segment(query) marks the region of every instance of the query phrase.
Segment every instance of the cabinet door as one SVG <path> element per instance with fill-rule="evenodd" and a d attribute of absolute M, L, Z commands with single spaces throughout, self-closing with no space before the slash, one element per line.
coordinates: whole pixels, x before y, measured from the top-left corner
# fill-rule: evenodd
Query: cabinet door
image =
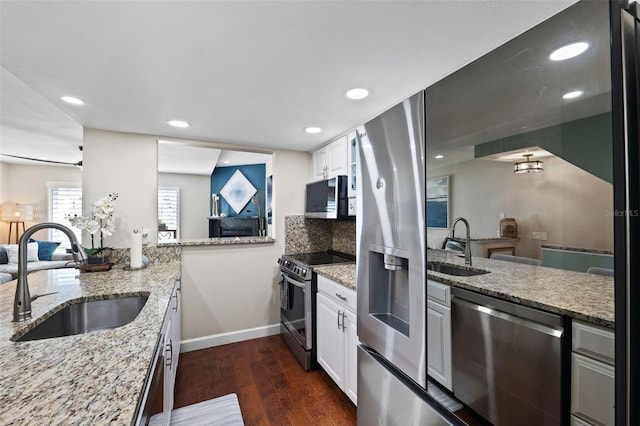
<path fill-rule="evenodd" d="M 348 133 L 348 172 L 349 170 L 348 177 L 348 197 L 351 198 L 356 197 L 356 191 L 357 177 L 356 173 L 357 165 L 358 151 L 356 130 L 353 131 Z"/>
<path fill-rule="evenodd" d="M 428 300 L 427 315 L 427 320 L 428 328 L 427 333 L 428 355 L 428 373 L 433 379 L 437 381 L 448 389 L 453 391 L 452 374 L 451 332 L 451 309 L 432 301 Z"/>
<path fill-rule="evenodd" d="M 571 410 L 572 415 L 592 423 L 600 425 L 614 425 L 614 386 L 615 372 L 614 367 L 574 353 L 572 353 L 572 377 Z"/>
<path fill-rule="evenodd" d="M 327 149 L 328 163 L 328 177 L 332 177 L 340 175 L 348 175 L 347 152 L 347 136 L 345 135 L 328 145 Z"/>
<path fill-rule="evenodd" d="M 175 378 L 177 373 L 180 350 L 181 338 L 181 296 L 180 283 L 178 282 L 172 296 L 171 308 L 171 331 L 173 351 L 172 352 L 172 361 L 173 381 L 175 384 Z"/>
<path fill-rule="evenodd" d="M 172 326 L 171 321 L 169 318 L 166 328 L 164 339 L 164 365 L 163 388 L 163 426 L 169 426 L 170 424 L 171 412 L 173 408 L 174 400 L 174 375 L 172 365 L 173 367 L 172 355 L 173 349 L 171 328 Z"/>
<path fill-rule="evenodd" d="M 327 151 L 326 147 L 313 152 L 312 156 L 313 168 L 313 174 L 312 178 L 315 182 L 315 180 L 321 180 L 327 178 L 328 168 L 328 160 Z"/>
<path fill-rule="evenodd" d="M 338 305 L 322 294 L 317 293 L 317 311 L 316 315 L 317 323 L 317 359 L 319 364 L 336 383 L 342 390 L 344 387 L 344 340 L 342 328 L 342 310 L 340 310 Z"/>
<path fill-rule="evenodd" d="M 344 353 L 345 370 L 344 375 L 344 391 L 356 406 L 357 404 L 357 349 L 358 345 L 357 328 L 357 318 L 355 314 L 348 310 L 344 310 L 345 314 L 344 318 L 345 324 L 344 336 L 345 340 Z"/>

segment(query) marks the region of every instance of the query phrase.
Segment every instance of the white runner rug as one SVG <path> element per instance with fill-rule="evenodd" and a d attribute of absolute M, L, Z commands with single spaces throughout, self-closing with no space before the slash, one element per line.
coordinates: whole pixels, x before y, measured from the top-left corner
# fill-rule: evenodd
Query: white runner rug
<path fill-rule="evenodd" d="M 172 410 L 170 426 L 243 426 L 244 424 L 236 393 L 232 393 L 228 395 Z M 150 425 L 161 424 L 162 420 L 162 414 L 151 417 Z"/>

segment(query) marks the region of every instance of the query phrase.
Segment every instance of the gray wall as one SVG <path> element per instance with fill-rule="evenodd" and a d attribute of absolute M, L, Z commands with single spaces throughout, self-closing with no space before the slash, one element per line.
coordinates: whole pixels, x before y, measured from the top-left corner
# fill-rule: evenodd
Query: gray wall
<path fill-rule="evenodd" d="M 606 213 L 613 208 L 613 186 L 557 157 L 544 158 L 544 169 L 543 173 L 514 175 L 512 163 L 478 159 L 428 170 L 428 177 L 450 175 L 451 220 L 461 215 L 469 220 L 473 238 L 496 237 L 499 226 L 500 213 L 504 213 L 506 217 L 514 217 L 518 222 L 520 240 L 516 248 L 516 253 L 521 256 L 541 258 L 540 244 L 545 244 L 596 249 L 613 250 L 613 218 Z M 530 234 L 534 232 L 547 232 L 547 241 L 532 240 Z M 434 235 L 443 236 L 445 231 L 428 228 L 430 244 L 434 241 Z"/>

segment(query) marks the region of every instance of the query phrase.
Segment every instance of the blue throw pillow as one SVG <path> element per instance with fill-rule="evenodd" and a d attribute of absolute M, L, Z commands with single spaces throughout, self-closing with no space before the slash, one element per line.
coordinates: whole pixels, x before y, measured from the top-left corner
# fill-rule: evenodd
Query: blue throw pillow
<path fill-rule="evenodd" d="M 3 247 L 0 246 L 0 264 L 7 264 L 8 262 L 8 255 L 7 250 Z"/>
<path fill-rule="evenodd" d="M 60 242 L 42 241 L 40 240 L 30 239 L 29 242 L 38 242 L 38 259 L 41 261 L 52 261 L 52 256 L 54 252 L 60 244 Z"/>

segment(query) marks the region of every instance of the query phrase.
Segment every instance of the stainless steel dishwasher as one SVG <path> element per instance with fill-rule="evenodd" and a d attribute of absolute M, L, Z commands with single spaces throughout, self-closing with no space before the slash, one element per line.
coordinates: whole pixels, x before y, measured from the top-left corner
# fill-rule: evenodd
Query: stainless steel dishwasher
<path fill-rule="evenodd" d="M 452 288 L 453 389 L 456 397 L 495 425 L 551 425 L 562 424 L 568 420 L 566 405 L 566 388 L 568 381 L 563 374 L 563 360 L 567 357 L 563 317 L 457 288 Z"/>

